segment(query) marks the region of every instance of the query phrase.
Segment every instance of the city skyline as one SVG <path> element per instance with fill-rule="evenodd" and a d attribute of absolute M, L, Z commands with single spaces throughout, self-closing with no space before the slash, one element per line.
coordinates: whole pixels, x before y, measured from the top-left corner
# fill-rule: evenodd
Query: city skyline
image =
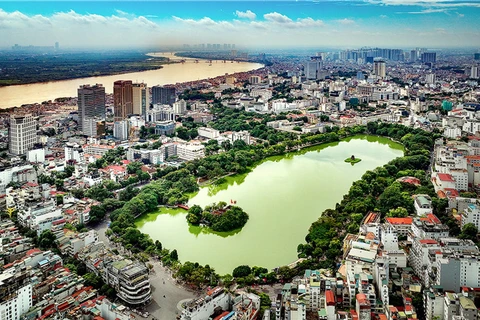
<path fill-rule="evenodd" d="M 445 48 L 452 47 L 476 47 L 475 39 L 480 39 L 480 3 L 472 1 L 446 0 L 419 1 L 415 0 L 323 0 L 319 1 L 140 1 L 103 2 L 93 1 L 80 2 L 76 1 L 55 2 L 43 1 L 0 2 L 0 47 L 9 48 L 15 44 L 24 45 L 52 45 L 58 41 L 62 48 L 109 48 L 162 47 L 187 44 L 214 43 L 235 43 L 240 47 L 248 48 L 259 47 L 285 47 L 330 46 L 345 47 L 372 46 Z"/>

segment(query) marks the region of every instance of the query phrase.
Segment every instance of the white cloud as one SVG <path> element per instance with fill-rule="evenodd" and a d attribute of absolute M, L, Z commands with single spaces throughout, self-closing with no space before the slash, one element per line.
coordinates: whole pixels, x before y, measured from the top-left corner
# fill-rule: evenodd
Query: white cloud
<path fill-rule="evenodd" d="M 339 24 L 346 25 L 350 25 L 355 24 L 355 21 L 351 19 L 345 18 L 343 19 L 337 20 L 335 21 L 339 23 Z"/>
<path fill-rule="evenodd" d="M 250 10 L 244 11 L 246 12 L 238 11 L 238 9 L 235 13 L 236 16 L 240 18 L 244 18 L 252 20 L 255 20 L 256 18 L 256 14 Z"/>
<path fill-rule="evenodd" d="M 346 19 L 324 21 L 309 17 L 294 19 L 278 12 L 270 12 L 253 20 L 244 18 L 225 20 L 216 20 L 209 17 L 194 19 L 176 16 L 169 19 L 151 20 L 149 16 L 136 16 L 119 10 L 109 17 L 95 14 L 81 14 L 74 11 L 60 12 L 48 16 L 40 15 L 27 15 L 21 12 L 6 12 L 0 8 L 0 47 L 11 46 L 16 43 L 20 45 L 53 45 L 57 40 L 62 47 L 131 47 L 172 45 L 187 43 L 193 44 L 204 43 L 235 43 L 239 46 L 245 45 L 252 46 L 310 46 L 314 44 L 320 46 L 356 46 L 371 45 L 372 34 L 377 39 L 382 39 L 382 43 L 375 43 L 375 45 L 440 46 L 446 43 L 452 46 L 468 44 L 479 35 L 465 29 L 432 30 L 424 32 L 420 29 L 408 32 L 399 30 L 386 24 L 381 29 L 362 20 L 357 21 Z M 341 27 L 355 24 L 355 33 L 349 28 Z M 453 12 L 451 18 L 457 20 L 460 15 Z M 440 8 L 423 8 L 427 10 Z"/>
<path fill-rule="evenodd" d="M 462 18 L 466 15 L 463 14 L 459 14 L 461 13 L 456 12 L 457 17 Z"/>
<path fill-rule="evenodd" d="M 422 14 L 439 13 L 447 13 L 448 9 L 435 9 L 429 8 L 431 9 L 426 9 L 421 11 L 407 12 L 405 13 L 412 14 Z"/>
<path fill-rule="evenodd" d="M 292 19 L 291 19 L 285 15 L 275 12 L 271 13 L 268 13 L 264 15 L 264 19 L 270 22 L 281 23 L 291 23 L 293 22 Z"/>
<path fill-rule="evenodd" d="M 379 5 L 404 6 L 412 6 L 435 7 L 452 7 L 450 8 L 459 7 L 480 7 L 480 3 L 470 2 L 466 1 L 466 2 L 455 1 L 451 0 L 363 0 L 368 3 Z"/>
<path fill-rule="evenodd" d="M 387 18 L 389 16 L 385 15 L 380 15 L 379 17 L 383 19 Z"/>

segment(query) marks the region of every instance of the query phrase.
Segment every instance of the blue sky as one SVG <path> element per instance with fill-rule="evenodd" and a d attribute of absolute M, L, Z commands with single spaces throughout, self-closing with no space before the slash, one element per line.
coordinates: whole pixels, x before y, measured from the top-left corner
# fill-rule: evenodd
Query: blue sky
<path fill-rule="evenodd" d="M 421 47 L 471 47 L 480 46 L 480 1 L 463 0 L 317 0 L 313 1 L 73 1 L 0 1 L 0 47 L 7 47 L 15 44 L 50 45 L 58 40 L 63 47 L 138 47 L 206 43 L 234 43 L 239 47 L 348 47 L 355 48 L 359 46 Z"/>

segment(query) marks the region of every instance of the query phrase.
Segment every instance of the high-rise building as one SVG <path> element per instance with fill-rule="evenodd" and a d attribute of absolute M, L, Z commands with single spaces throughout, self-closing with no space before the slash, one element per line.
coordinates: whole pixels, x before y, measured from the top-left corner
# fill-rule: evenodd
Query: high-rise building
<path fill-rule="evenodd" d="M 478 79 L 479 77 L 478 70 L 478 66 L 475 65 L 471 67 L 470 74 L 470 78 L 474 79 Z"/>
<path fill-rule="evenodd" d="M 137 114 L 143 116 L 146 114 L 146 110 L 148 109 L 149 105 L 149 96 L 147 84 L 143 83 L 134 83 L 133 86 L 133 114 Z"/>
<path fill-rule="evenodd" d="M 421 54 L 421 59 L 422 63 L 435 63 L 436 61 L 436 52 L 425 52 Z"/>
<path fill-rule="evenodd" d="M 123 121 L 118 121 L 114 122 L 114 128 L 113 132 L 114 138 L 115 138 L 122 141 L 125 140 L 127 140 L 129 136 L 129 121 L 127 120 L 121 120 Z"/>
<path fill-rule="evenodd" d="M 374 74 L 378 77 L 384 78 L 386 75 L 386 65 L 385 60 L 381 59 L 375 59 L 374 61 L 373 70 Z"/>
<path fill-rule="evenodd" d="M 317 57 L 321 59 L 317 59 L 308 61 L 304 64 L 304 72 L 307 79 L 312 79 L 310 80 L 317 79 L 318 70 L 319 72 L 323 66 L 323 61 L 322 63 L 321 57 Z"/>
<path fill-rule="evenodd" d="M 30 149 L 32 148 L 37 141 L 37 120 L 30 114 L 23 115 L 10 115 L 9 132 L 8 136 L 9 140 L 9 149 L 10 153 L 19 155 L 24 154 Z"/>
<path fill-rule="evenodd" d="M 78 113 L 79 119 L 78 128 L 80 131 L 84 131 L 84 122 L 88 119 L 103 120 L 105 117 L 105 88 L 101 84 L 97 84 L 93 86 L 87 85 L 83 85 L 78 88 Z"/>
<path fill-rule="evenodd" d="M 176 92 L 175 87 L 165 86 L 153 86 L 152 89 L 152 104 L 168 104 L 170 105 L 174 103 L 176 99 Z"/>
<path fill-rule="evenodd" d="M 55 42 L 55 50 L 59 50 L 59 42 Z"/>
<path fill-rule="evenodd" d="M 417 50 L 411 50 L 410 55 L 410 62 L 416 62 L 418 59 Z"/>
<path fill-rule="evenodd" d="M 173 104 L 173 110 L 175 114 L 180 115 L 186 112 L 187 108 L 187 104 L 186 104 L 185 100 L 181 99 Z"/>
<path fill-rule="evenodd" d="M 114 120 L 119 121 L 127 119 L 128 115 L 133 114 L 133 90 L 132 81 L 128 80 L 119 80 L 114 82 L 114 88 L 113 92 L 114 102 Z"/>
<path fill-rule="evenodd" d="M 480 60 L 480 53 L 475 53 L 474 56 L 475 61 L 476 60 Z"/>

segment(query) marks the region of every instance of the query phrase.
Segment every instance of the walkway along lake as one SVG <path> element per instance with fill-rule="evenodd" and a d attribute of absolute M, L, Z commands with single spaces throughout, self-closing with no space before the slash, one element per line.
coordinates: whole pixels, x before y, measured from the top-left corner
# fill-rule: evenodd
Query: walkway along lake
<path fill-rule="evenodd" d="M 157 212 L 147 214 L 137 220 L 136 225 L 141 231 L 150 235 L 152 239 L 161 241 L 164 247 L 177 250 L 181 261 L 198 262 L 203 265 L 208 264 L 220 274 L 230 273 L 238 265 L 262 266 L 270 269 L 293 262 L 297 256 L 296 250 L 299 243 L 303 243 L 311 223 L 317 220 L 324 210 L 335 206 L 348 191 L 353 182 L 359 179 L 367 171 L 383 165 L 395 158 L 403 156 L 403 147 L 387 138 L 372 136 L 356 136 L 340 142 L 326 144 L 279 156 L 271 157 L 261 162 L 248 173 L 226 178 L 226 183 L 204 187 L 189 199 L 188 206 L 197 204 L 203 207 L 214 202 L 224 201 L 228 203 L 233 200 L 249 214 L 250 218 L 244 228 L 233 232 L 223 233 L 210 232 L 203 228 L 188 225 L 185 211 L 181 209 L 161 209 Z M 353 155 L 363 160 L 353 166 L 343 160 Z"/>

